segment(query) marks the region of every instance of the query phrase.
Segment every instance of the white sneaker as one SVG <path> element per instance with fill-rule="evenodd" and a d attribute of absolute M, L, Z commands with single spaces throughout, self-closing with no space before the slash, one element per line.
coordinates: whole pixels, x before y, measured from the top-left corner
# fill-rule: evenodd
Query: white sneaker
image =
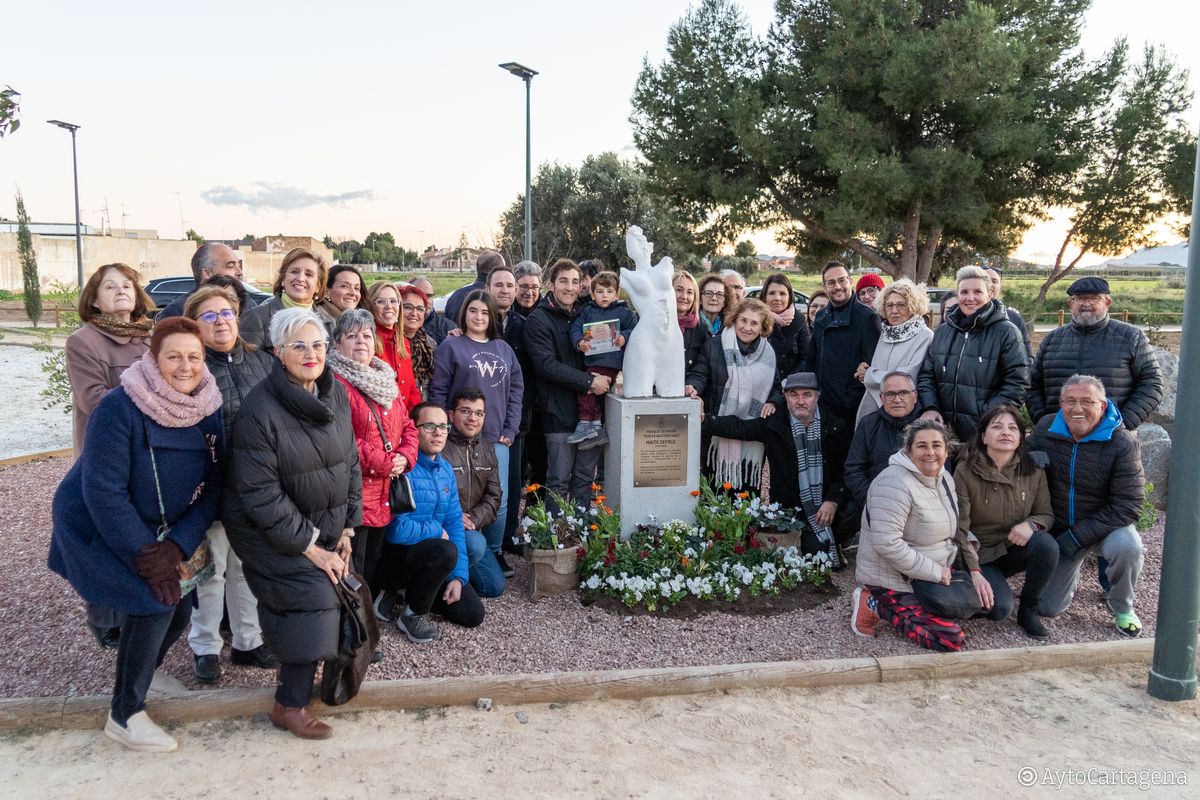
<path fill-rule="evenodd" d="M 147 695 L 147 699 L 160 699 L 177 696 L 191 692 L 188 688 L 179 680 L 159 668 L 154 673 Z"/>
<path fill-rule="evenodd" d="M 106 736 L 132 750 L 146 752 L 172 752 L 178 749 L 178 742 L 149 718 L 144 710 L 130 717 L 124 727 L 116 723 L 110 712 L 104 730 Z"/>

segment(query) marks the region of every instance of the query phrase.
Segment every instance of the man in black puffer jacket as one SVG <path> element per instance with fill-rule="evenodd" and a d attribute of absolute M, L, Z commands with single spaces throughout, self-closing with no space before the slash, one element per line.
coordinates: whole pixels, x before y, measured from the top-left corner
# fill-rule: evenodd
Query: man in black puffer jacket
<path fill-rule="evenodd" d="M 958 304 L 947 313 L 945 322 L 937 328 L 927 351 L 918 379 L 918 405 L 924 418 L 936 418 L 951 426 L 960 441 L 966 441 L 972 434 L 981 416 L 993 406 L 1006 403 L 1019 407 L 1023 404 L 1029 383 L 1029 359 L 1018 330 L 1008 319 L 1005 308 L 999 300 L 991 299 L 987 273 L 979 267 L 965 267 L 957 272 Z"/>
<path fill-rule="evenodd" d="M 1107 561 L 1106 574 L 1111 586 L 1106 599 L 1121 632 L 1134 637 L 1142 628 L 1133 607 L 1135 586 L 1143 566 L 1143 545 L 1135 526 L 1140 513 L 1144 494 L 1144 477 L 1137 438 L 1126 430 L 1116 404 L 1106 398 L 1102 383 L 1091 376 L 1073 375 L 1064 382 L 1060 401 L 1061 409 L 1056 415 L 1043 417 L 1028 440 L 1029 448 L 1046 452 L 1050 458 L 1047 475 L 1054 516 L 1053 530 L 1061 552 L 1058 565 L 1046 588 L 1038 612 L 1043 617 L 1055 617 L 1070 605 L 1078 583 L 1082 564 L 1092 552 Z"/>
<path fill-rule="evenodd" d="M 558 259 L 549 271 L 549 291 L 525 320 L 525 344 L 537 378 L 536 408 L 545 435 L 548 457 L 546 484 L 548 490 L 577 504 L 586 506 L 591 496 L 590 490 L 603 448 L 586 448 L 565 441 L 578 424 L 577 395 L 589 391 L 602 397 L 610 388 L 611 380 L 604 376 L 590 374 L 584 369 L 583 354 L 570 343 L 570 324 L 578 310 L 577 301 L 581 285 L 581 272 L 578 265 L 567 259 Z"/>
<path fill-rule="evenodd" d="M 862 418 L 856 426 L 845 463 L 844 481 L 851 495 L 860 505 L 865 503 L 871 481 L 885 469 L 891 456 L 901 449 L 901 435 L 904 428 L 917 418 L 915 383 L 906 372 L 898 371 L 887 374 L 881 382 L 882 407 Z"/>
<path fill-rule="evenodd" d="M 1147 420 L 1163 399 L 1163 383 L 1160 369 L 1146 335 L 1135 326 L 1110 318 L 1107 313 L 1112 302 L 1107 282 L 1099 278 L 1083 278 L 1074 282 L 1067 291 L 1072 321 L 1049 333 L 1041 343 L 1031 371 L 1028 404 L 1033 421 L 1058 413 L 1060 390 L 1067 378 L 1075 374 L 1093 375 L 1104 383 L 1107 398 L 1119 409 L 1126 429 L 1133 430 Z"/>

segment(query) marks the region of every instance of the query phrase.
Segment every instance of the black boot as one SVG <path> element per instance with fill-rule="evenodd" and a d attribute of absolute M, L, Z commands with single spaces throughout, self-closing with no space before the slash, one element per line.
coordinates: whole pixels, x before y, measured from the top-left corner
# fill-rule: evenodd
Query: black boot
<path fill-rule="evenodd" d="M 1044 640 L 1049 638 L 1049 634 L 1035 608 L 1021 605 L 1018 611 L 1017 619 L 1018 623 L 1028 636 L 1035 639 Z"/>

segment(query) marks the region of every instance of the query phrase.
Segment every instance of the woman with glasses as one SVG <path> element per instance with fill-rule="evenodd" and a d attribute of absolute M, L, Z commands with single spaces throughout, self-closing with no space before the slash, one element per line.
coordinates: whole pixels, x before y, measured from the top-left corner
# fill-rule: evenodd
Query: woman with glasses
<path fill-rule="evenodd" d="M 372 284 L 368 292 L 368 298 L 376 324 L 377 353 L 395 373 L 400 396 L 408 409 L 422 402 L 421 391 L 413 371 L 413 359 L 403 332 L 404 328 L 401 322 L 402 304 L 400 289 L 396 284 L 382 281 Z"/>
<path fill-rule="evenodd" d="M 697 297 L 699 302 L 699 324 L 706 334 L 710 336 L 718 334 L 722 331 L 726 324 L 726 317 L 732 309 L 732 295 L 728 290 L 723 280 L 719 275 L 710 273 L 699 281 L 699 289 Z"/>
<path fill-rule="evenodd" d="M 880 408 L 880 388 L 883 377 L 896 371 L 908 373 L 915 382 L 933 334 L 923 319 L 929 308 L 924 285 L 917 285 L 905 278 L 894 282 L 878 293 L 874 307 L 882 319 L 882 331 L 869 367 L 865 370 L 863 383 L 866 389 L 857 411 L 856 423 L 867 415 Z"/>
<path fill-rule="evenodd" d="M 220 655 L 224 643 L 219 629 L 224 612 L 227 608 L 232 637 L 230 659 L 234 665 L 273 668 L 279 664 L 265 648 L 258 618 L 257 602 L 246 581 L 241 561 L 231 549 L 224 525 L 218 517 L 206 533 L 216 573 L 197 588 L 197 605 L 188 639 L 194 658 L 196 680 L 206 684 L 216 683 L 221 678 Z M 246 397 L 271 372 L 273 360 L 269 355 L 245 344 L 239 334 L 236 296 L 232 290 L 212 284 L 204 284 L 188 297 L 183 310 L 184 317 L 197 321 L 204 348 L 206 364 L 222 396 L 226 449 L 231 446 L 233 422 Z"/>
<path fill-rule="evenodd" d="M 362 479 L 347 392 L 326 364 L 328 341 L 322 319 L 307 309 L 291 308 L 274 315 L 269 332 L 277 360 L 267 378 L 247 396 L 234 422 L 230 474 L 224 497 L 222 516 L 231 544 L 242 561 L 246 578 L 257 600 L 265 644 L 281 663 L 280 678 L 270 722 L 302 738 L 328 738 L 333 730 L 308 712 L 317 663 L 337 657 L 340 606 L 334 587 L 349 570 L 355 526 L 362 525 Z"/>
<path fill-rule="evenodd" d="M 533 261 L 520 261 L 512 271 L 518 287 L 513 309 L 522 316 L 526 317 L 533 311 L 541 297 L 542 268 Z"/>
<path fill-rule="evenodd" d="M 465 388 L 476 388 L 484 393 L 486 415 L 482 432 L 483 440 L 494 447 L 499 469 L 500 486 L 505 490 L 508 485 L 510 447 L 520 428 L 525 378 L 515 353 L 502 336 L 499 312 L 493 299 L 485 290 L 473 290 L 464 300 L 458 324 L 465 334 L 445 339 L 434 353 L 434 374 L 430 391 L 430 401 L 443 408 L 449 408 L 449 401 Z M 502 554 L 503 535 L 507 517 L 506 500 L 502 499 L 496 520 L 483 529 L 483 534 L 507 578 L 514 572 Z"/>
<path fill-rule="evenodd" d="M 334 319 L 320 304 L 326 289 L 328 266 L 322 257 L 303 247 L 298 247 L 291 250 L 284 256 L 274 282 L 272 299 L 247 310 L 242 316 L 240 328 L 244 341 L 265 352 L 270 352 L 273 347 L 269 334 L 272 317 L 286 308 L 300 308 L 314 312 L 325 328 L 327 336 L 331 333 Z"/>
<path fill-rule="evenodd" d="M 433 375 L 433 358 L 437 345 L 431 336 L 425 331 L 424 326 L 427 319 L 427 295 L 419 288 L 413 285 L 405 284 L 400 285 L 402 327 L 408 351 L 411 357 L 411 369 L 422 399 L 428 399 L 430 383 Z"/>

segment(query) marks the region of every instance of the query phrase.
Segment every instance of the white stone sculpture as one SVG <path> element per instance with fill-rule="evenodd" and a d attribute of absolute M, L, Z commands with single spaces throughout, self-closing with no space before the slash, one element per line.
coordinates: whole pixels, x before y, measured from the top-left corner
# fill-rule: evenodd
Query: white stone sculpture
<path fill-rule="evenodd" d="M 651 265 L 652 243 L 648 242 L 639 226 L 631 226 L 626 233 L 627 252 L 636 265 L 634 270 L 620 269 L 620 287 L 627 292 L 640 320 L 628 338 L 622 369 L 624 376 L 624 396 L 632 398 L 651 397 L 680 397 L 684 395 L 685 367 L 683 336 L 677 321 L 675 298 L 672 280 L 674 271 L 672 260 L 666 256 L 655 266 Z"/>

